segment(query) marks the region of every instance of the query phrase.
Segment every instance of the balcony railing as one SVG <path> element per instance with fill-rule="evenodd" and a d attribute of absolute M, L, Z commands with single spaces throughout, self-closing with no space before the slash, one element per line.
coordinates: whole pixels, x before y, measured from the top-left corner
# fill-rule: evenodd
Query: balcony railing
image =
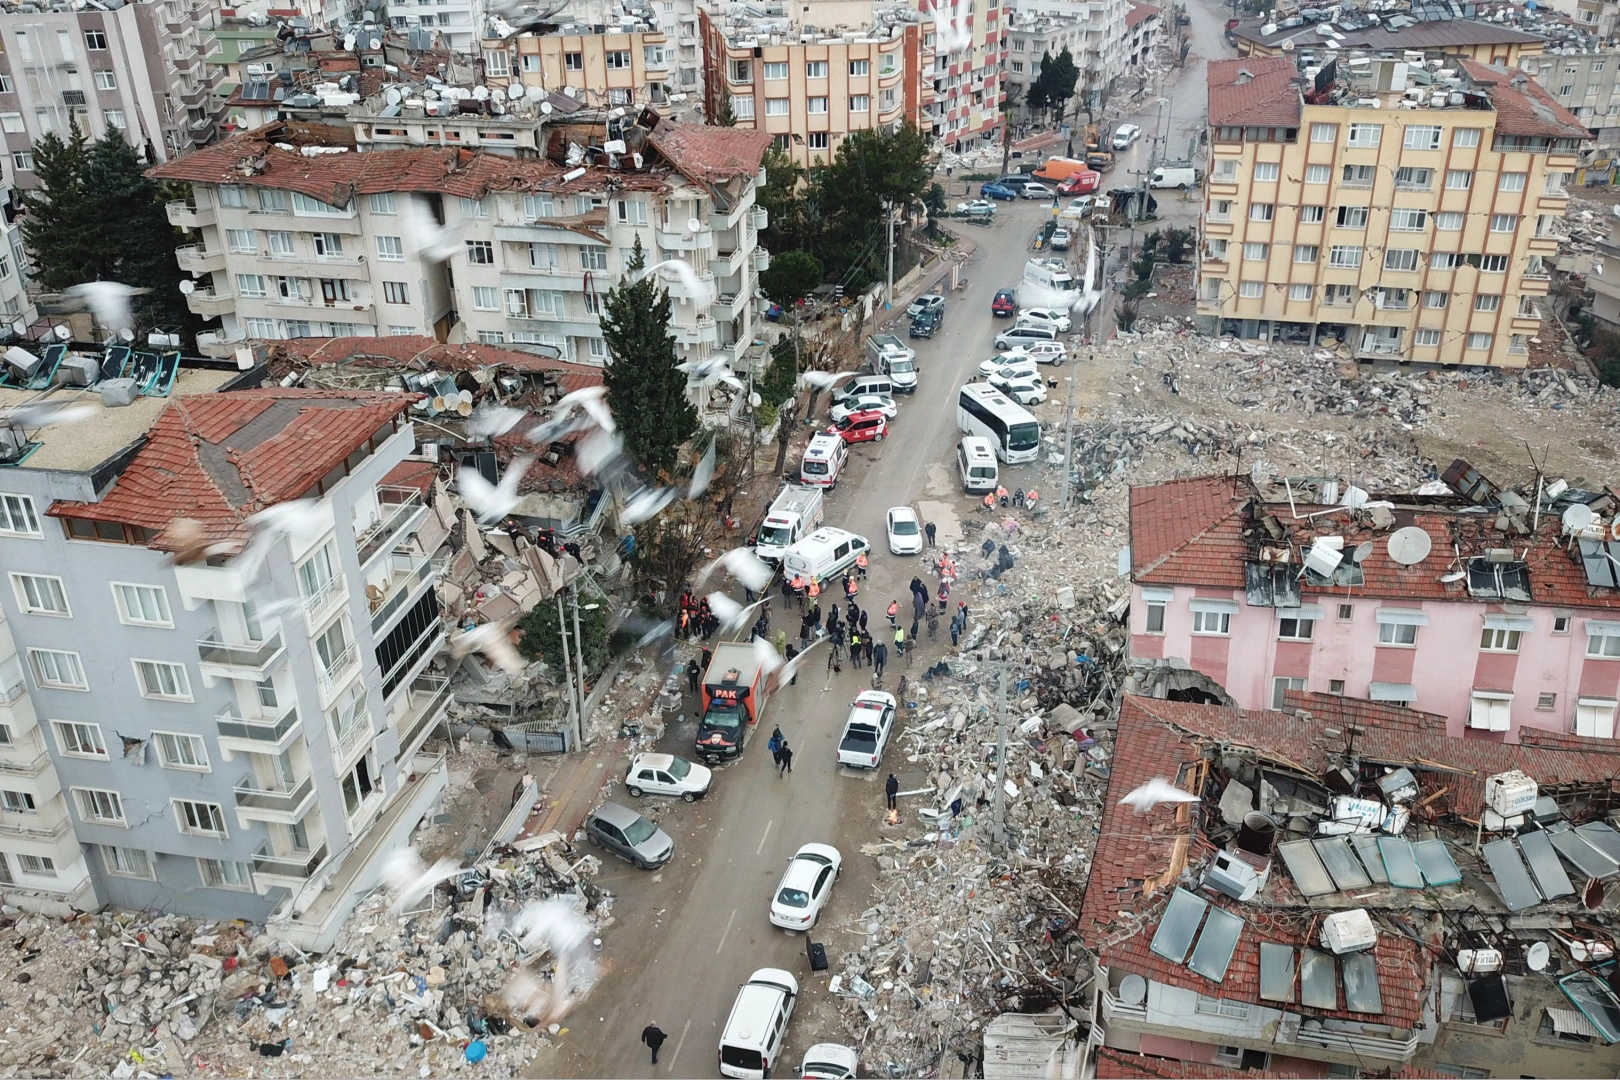
<path fill-rule="evenodd" d="M 197 643 L 201 664 L 221 668 L 234 669 L 232 673 L 240 672 L 246 677 L 261 679 L 266 671 L 283 651 L 281 634 L 279 629 L 262 642 L 235 644 L 223 642 L 214 637 L 199 639 Z"/>
<path fill-rule="evenodd" d="M 0 836 L 5 836 L 39 840 L 50 840 L 62 837 L 70 830 L 70 823 L 65 817 L 55 825 L 48 827 L 36 825 L 27 825 L 7 823 L 0 823 Z"/>
<path fill-rule="evenodd" d="M 372 721 L 368 710 L 362 710 L 358 714 L 351 716 L 348 722 L 334 732 L 333 741 L 337 756 L 341 757 L 358 745 L 372 736 Z"/>
<path fill-rule="evenodd" d="M 248 775 L 234 786 L 235 801 L 238 808 L 294 815 L 299 814 L 313 798 L 313 777 L 307 776 L 293 784 L 264 787 L 253 776 Z"/>
<path fill-rule="evenodd" d="M 390 546 L 399 533 L 424 504 L 420 490 L 411 488 L 378 488 L 379 499 L 385 511 L 385 516 L 357 537 L 358 562 L 364 567 L 373 556 Z M 398 495 L 396 500 L 383 500 L 385 494 Z"/>
<path fill-rule="evenodd" d="M 371 624 L 374 631 L 379 631 L 393 615 L 397 614 L 408 598 L 413 594 L 420 583 L 432 577 L 435 572 L 434 562 L 424 556 L 414 556 L 409 559 L 414 564 L 404 572 L 391 577 L 386 591 L 371 614 Z"/>
<path fill-rule="evenodd" d="M 450 681 L 448 677 L 423 675 L 413 681 L 408 692 L 411 699 L 411 710 L 406 713 L 407 726 L 402 727 L 399 736 L 399 747 L 396 760 L 402 759 L 413 750 L 425 731 L 436 724 L 450 696 Z"/>
<path fill-rule="evenodd" d="M 12 705 L 27 692 L 26 682 L 19 677 L 16 681 L 0 686 L 0 705 Z"/>
<path fill-rule="evenodd" d="M 253 867 L 255 872 L 275 876 L 302 879 L 310 878 L 326 861 L 328 848 L 323 842 L 313 853 L 278 856 L 263 848 L 253 856 Z"/>
<path fill-rule="evenodd" d="M 237 715 L 227 709 L 216 715 L 216 728 L 219 737 L 268 744 L 263 747 L 265 752 L 271 752 L 299 724 L 299 716 L 295 705 L 276 718 L 248 718 Z"/>
<path fill-rule="evenodd" d="M 435 620 L 427 625 L 417 639 L 408 647 L 384 676 L 382 686 L 383 697 L 387 699 L 393 694 L 406 673 L 431 650 L 443 641 L 444 629 L 441 621 Z"/>
<path fill-rule="evenodd" d="M 16 776 L 34 777 L 40 775 L 50 764 L 49 755 L 42 750 L 33 758 L 25 762 L 17 762 L 0 759 L 0 774 Z"/>
<path fill-rule="evenodd" d="M 313 592 L 304 596 L 304 603 L 306 616 L 313 619 L 326 610 L 343 589 L 343 580 L 341 576 L 335 575 Z"/>
<path fill-rule="evenodd" d="M 323 693 L 330 696 L 334 689 L 356 665 L 358 654 L 356 645 L 351 642 L 341 653 L 334 657 L 328 666 L 317 663 L 318 679 Z"/>

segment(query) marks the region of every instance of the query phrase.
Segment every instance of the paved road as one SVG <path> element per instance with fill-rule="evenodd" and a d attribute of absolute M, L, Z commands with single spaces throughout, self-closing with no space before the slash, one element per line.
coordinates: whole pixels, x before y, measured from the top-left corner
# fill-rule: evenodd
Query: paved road
<path fill-rule="evenodd" d="M 677 841 L 677 857 L 662 873 L 647 874 L 611 860 L 599 883 L 616 893 L 615 924 L 604 936 L 606 977 L 571 1017 L 561 1050 L 536 1061 L 534 1076 L 715 1076 L 718 1038 L 738 985 L 756 968 L 775 965 L 796 972 L 804 991 L 784 1057 L 794 1069 L 809 1044 L 841 1038 L 826 998 L 826 975 L 811 977 L 802 937 L 773 928 L 766 920 L 768 897 L 787 859 L 804 842 L 832 842 L 845 854 L 846 869 L 815 938 L 824 942 L 837 970 L 839 954 L 860 939 L 844 926 L 871 903 L 874 867 L 857 849 L 881 832 L 882 778 L 893 767 L 906 789 L 921 786 L 922 776 L 903 757 L 904 742 L 892 742 L 885 770 L 859 776 L 834 766 L 834 743 L 850 701 L 871 673 L 849 669 L 829 679 L 822 664 L 814 664 L 771 702 L 765 720 L 780 725 L 796 751 L 793 776 L 779 780 L 760 738 L 740 764 L 721 770 L 712 799 L 693 806 L 665 805 L 660 821 Z M 1018 284 L 1028 254 L 1025 244 L 1050 207 L 1029 203 L 1002 204 L 995 226 L 971 231 L 980 253 L 967 269 L 968 288 L 949 297 L 945 326 L 935 339 L 919 342 L 920 389 L 903 403 L 889 440 L 856 448 L 853 467 L 829 499 L 826 520 L 861 532 L 879 549 L 861 600 L 877 621 L 892 597 L 909 610 L 907 587 L 912 575 L 926 575 L 921 560 L 888 555 L 883 530 L 885 509 L 909 501 L 939 525 L 942 541 L 952 533 L 956 516 L 974 510 L 954 478 L 954 393 L 993 350 L 993 337 L 1008 321 L 993 321 L 988 309 L 995 289 Z M 654 1020 L 671 1036 L 654 1071 L 638 1039 L 642 1027 Z M 693 723 L 673 725 L 661 748 L 689 754 Z M 1004 469 L 1008 489 L 1035 483 L 1035 465 Z M 944 648 L 925 642 L 914 673 Z M 905 669 L 890 670 L 889 688 Z"/>

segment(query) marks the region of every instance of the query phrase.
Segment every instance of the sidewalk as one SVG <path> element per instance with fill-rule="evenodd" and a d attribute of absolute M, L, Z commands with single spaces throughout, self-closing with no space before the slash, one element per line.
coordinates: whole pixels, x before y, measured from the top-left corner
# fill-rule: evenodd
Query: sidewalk
<path fill-rule="evenodd" d="M 595 804 L 603 784 L 610 776 L 610 765 L 622 759 L 628 745 L 627 739 L 604 740 L 580 754 L 568 755 L 545 782 L 538 801 L 518 837 L 524 838 L 556 831 L 570 839 Z"/>

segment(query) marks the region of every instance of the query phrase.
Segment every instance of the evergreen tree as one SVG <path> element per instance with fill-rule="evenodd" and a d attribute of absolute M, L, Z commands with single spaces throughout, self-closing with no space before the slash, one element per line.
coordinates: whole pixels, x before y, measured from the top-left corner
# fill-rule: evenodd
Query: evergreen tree
<path fill-rule="evenodd" d="M 24 195 L 23 237 L 34 261 L 33 279 L 46 291 L 56 291 L 100 277 L 101 261 L 105 256 L 104 225 L 83 182 L 88 155 L 88 144 L 75 119 L 71 122 L 67 139 L 50 132 L 31 146 L 39 188 Z"/>
<path fill-rule="evenodd" d="M 1079 70 L 1069 49 L 1064 47 L 1050 65 L 1043 63 L 1042 74 L 1050 104 L 1054 111 L 1056 120 L 1061 121 L 1069 100 L 1074 96 L 1079 76 Z"/>
<path fill-rule="evenodd" d="M 608 292 L 601 329 L 611 357 L 604 374 L 607 397 L 629 456 L 648 474 L 669 474 L 676 463 L 679 448 L 698 428 L 697 411 L 686 395 L 687 376 L 676 368 L 677 358 L 669 328 L 671 309 L 668 293 L 658 289 L 652 275 L 640 276 L 646 260 L 638 238 L 623 282 Z"/>
<path fill-rule="evenodd" d="M 100 278 L 148 288 L 150 292 L 134 297 L 134 313 L 139 329 L 178 328 L 194 329 L 202 324 L 188 311 L 177 285 L 184 276 L 174 256 L 180 233 L 168 223 L 160 186 L 144 175 L 144 167 L 131 146 L 121 137 L 111 132 L 91 146 L 84 172 L 84 191 L 97 193 L 96 208 L 103 220 L 102 245 L 108 257 L 100 260 Z"/>
<path fill-rule="evenodd" d="M 1040 62 L 1040 70 L 1025 91 L 1024 101 L 1033 119 L 1052 105 L 1051 84 L 1049 73 L 1053 60 L 1049 52 L 1043 52 Z"/>
<path fill-rule="evenodd" d="M 730 95 L 722 93 L 721 103 L 713 121 L 716 126 L 736 127 L 737 120 L 730 102 Z"/>

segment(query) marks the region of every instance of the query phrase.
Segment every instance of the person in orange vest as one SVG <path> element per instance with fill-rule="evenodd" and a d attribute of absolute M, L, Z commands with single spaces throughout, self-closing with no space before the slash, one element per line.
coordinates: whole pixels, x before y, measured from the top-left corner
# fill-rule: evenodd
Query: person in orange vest
<path fill-rule="evenodd" d="M 1006 508 L 1009 503 L 1009 494 L 1006 488 L 1002 486 L 998 486 L 995 492 L 996 499 L 1001 507 Z"/>
<path fill-rule="evenodd" d="M 808 597 L 813 601 L 819 597 L 821 590 L 819 579 L 814 576 L 810 578 L 807 588 Z"/>
<path fill-rule="evenodd" d="M 863 551 L 857 555 L 856 563 L 857 571 L 857 579 L 864 580 L 867 574 L 868 563 L 867 554 Z"/>
<path fill-rule="evenodd" d="M 988 493 L 984 496 L 983 507 L 987 510 L 994 510 L 995 506 L 995 498 L 994 493 Z"/>
<path fill-rule="evenodd" d="M 1040 496 L 1035 489 L 1030 489 L 1025 494 L 1025 500 L 1027 508 L 1032 512 L 1035 508 Z"/>
<path fill-rule="evenodd" d="M 801 612 L 805 610 L 806 582 L 802 574 L 795 574 L 790 583 L 790 587 L 797 601 L 797 606 Z"/>
<path fill-rule="evenodd" d="M 891 627 L 897 626 L 897 617 L 899 610 L 899 605 L 896 599 L 888 606 L 886 614 Z"/>

